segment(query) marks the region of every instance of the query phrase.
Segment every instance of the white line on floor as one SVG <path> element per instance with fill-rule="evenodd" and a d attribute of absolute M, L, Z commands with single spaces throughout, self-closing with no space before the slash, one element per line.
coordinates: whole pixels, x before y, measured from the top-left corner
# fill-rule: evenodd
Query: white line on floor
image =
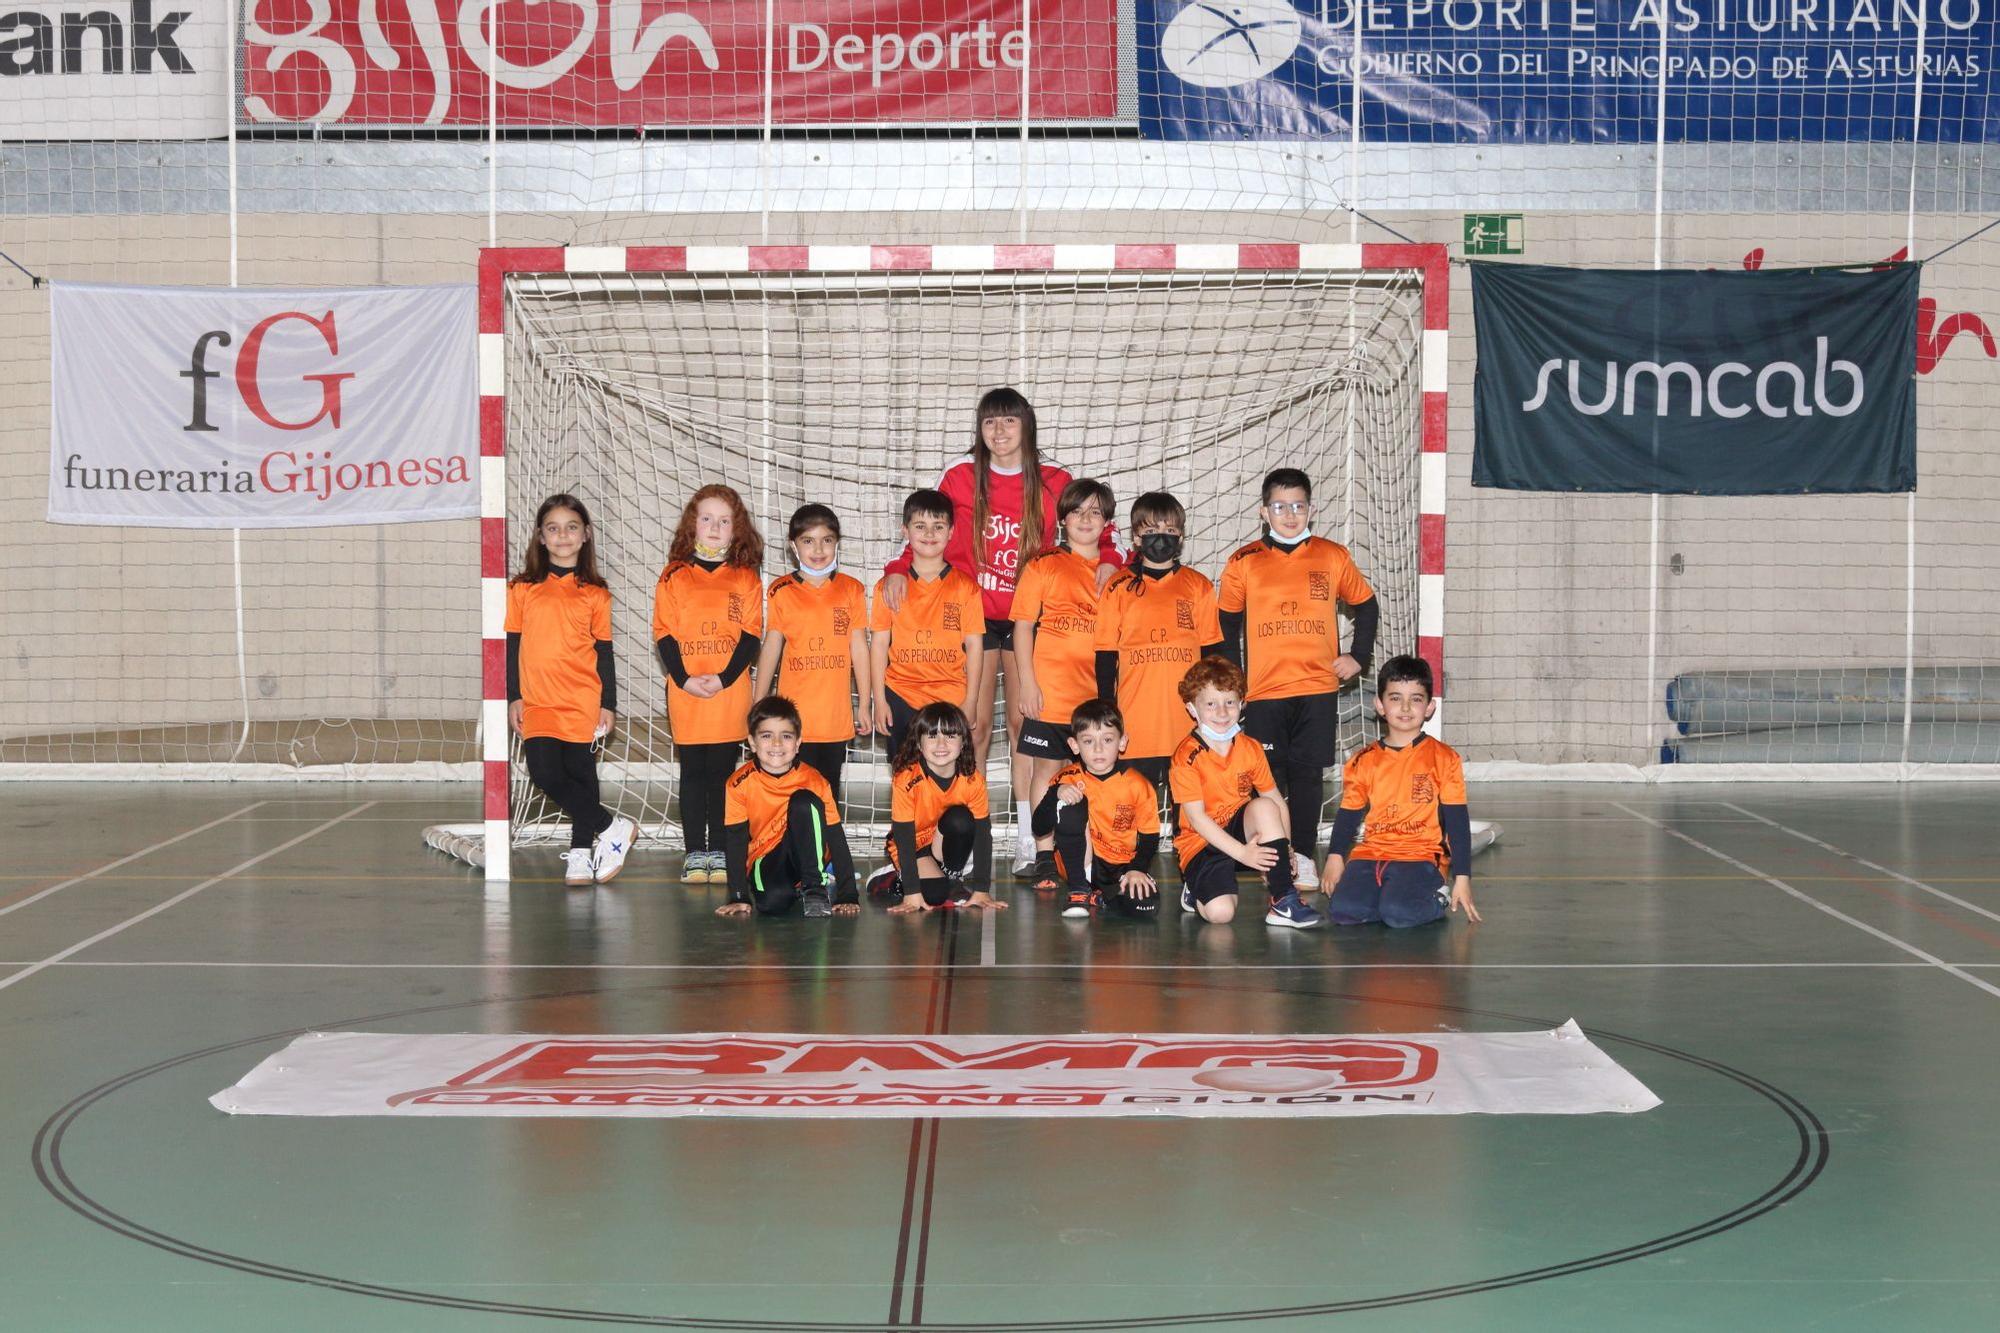
<path fill-rule="evenodd" d="M 2000 923 L 2000 912 L 1993 911 L 1963 899 L 1923 881 L 1904 874 L 1789 826 L 1730 803 L 1729 808 L 1738 810 L 1754 819 L 1810 844 L 1905 884 L 1922 890 L 1966 910 Z"/>
<path fill-rule="evenodd" d="M 1938 968 L 2000 999 L 2000 987 L 1974 976 L 1964 968 L 1947 962 L 1924 950 L 1870 924 L 1819 901 L 1784 881 L 1704 843 L 1660 821 L 1622 804 L 1612 803 L 1628 814 L 1718 859 L 1760 879 L 1821 912 L 1852 926 Z"/>
<path fill-rule="evenodd" d="M 230 869 L 197 884 L 88 938 L 0 979 L 1 991 L 100 942 L 118 934 L 133 925 L 151 918 L 192 897 L 209 887 L 283 852 L 379 803 L 371 800 L 268 850 L 241 862 Z"/>
<path fill-rule="evenodd" d="M 108 873 L 154 852 L 173 845 L 235 819 L 269 803 L 259 800 L 221 817 L 167 839 L 162 840 L 114 861 L 46 888 L 30 896 L 0 908 L 0 916 L 24 908 L 75 885 Z"/>
<path fill-rule="evenodd" d="M 996 966 L 996 942 L 995 919 L 997 912 L 982 912 L 981 967 L 990 968 Z"/>
<path fill-rule="evenodd" d="M 1939 965 L 1970 969 L 2000 969 L 1997 962 L 1938 964 L 1927 962 L 1870 961 L 1866 962 L 1634 962 L 1612 963 L 1362 963 L 1280 964 L 1178 963 L 1133 964 L 1028 962 L 991 965 L 997 970 L 1131 972 L 1178 971 L 1375 971 L 1656 970 L 1929 970 Z M 184 960 L 84 960 L 42 964 L 70 968 L 210 968 L 221 969 L 541 971 L 588 972 L 919 972 L 933 970 L 934 964 L 606 964 L 486 962 L 468 963 L 329 962 Z M 22 963 L 0 960 L 0 966 L 18 966 Z"/>

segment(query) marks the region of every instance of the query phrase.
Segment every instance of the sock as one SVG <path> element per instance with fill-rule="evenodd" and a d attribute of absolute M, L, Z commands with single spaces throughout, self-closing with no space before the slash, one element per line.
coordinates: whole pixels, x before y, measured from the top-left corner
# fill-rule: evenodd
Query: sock
<path fill-rule="evenodd" d="M 1297 892 L 1289 840 L 1279 839 L 1261 844 L 1277 852 L 1277 863 L 1267 872 L 1266 877 L 1270 898 L 1274 903 Z"/>
<path fill-rule="evenodd" d="M 1030 803 L 1026 801 L 1016 801 L 1017 830 L 1017 845 L 1023 854 L 1031 854 L 1035 851 L 1032 830 L 1032 811 Z"/>

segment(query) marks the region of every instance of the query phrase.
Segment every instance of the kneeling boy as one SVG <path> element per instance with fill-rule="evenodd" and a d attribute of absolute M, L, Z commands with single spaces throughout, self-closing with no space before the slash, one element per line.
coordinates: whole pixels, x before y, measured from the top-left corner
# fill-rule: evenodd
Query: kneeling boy
<path fill-rule="evenodd" d="M 1463 908 L 1469 921 L 1480 921 L 1470 886 L 1471 831 L 1461 756 L 1449 746 L 1421 731 L 1436 707 L 1430 666 L 1420 658 L 1401 654 L 1387 661 L 1379 672 L 1376 707 L 1384 722 L 1384 739 L 1366 746 L 1345 764 L 1341 804 L 1332 831 L 1324 882 L 1334 885 L 1327 902 L 1327 915 L 1338 926 L 1379 921 L 1392 928 L 1424 925 Z M 1353 846 L 1366 814 L 1366 838 Z"/>
<path fill-rule="evenodd" d="M 748 714 L 749 743 L 754 757 L 731 774 L 725 786 L 724 848 L 730 901 L 716 910 L 721 916 L 782 915 L 802 901 L 807 918 L 858 913 L 852 861 L 835 798 L 824 776 L 799 760 L 801 717 L 794 703 L 780 695 L 770 695 L 754 704 Z"/>
<path fill-rule="evenodd" d="M 1181 909 L 1216 924 L 1234 919 L 1239 864 L 1264 876 L 1271 900 L 1265 923 L 1307 929 L 1324 924 L 1319 914 L 1303 904 L 1295 885 L 1286 805 L 1280 800 L 1263 748 L 1240 728 L 1245 677 L 1240 667 L 1225 658 L 1208 655 L 1191 667 L 1179 684 L 1179 694 L 1196 727 L 1175 749 L 1169 768 L 1170 791 L 1180 810 L 1176 848 L 1183 878 Z"/>
<path fill-rule="evenodd" d="M 1078 761 L 1059 770 L 1032 817 L 1032 829 L 1037 839 L 1051 836 L 1068 891 L 1063 917 L 1085 919 L 1105 908 L 1124 916 L 1152 916 L 1157 910 L 1157 886 L 1148 869 L 1157 851 L 1160 828 L 1155 787 L 1143 774 L 1120 758 L 1127 743 L 1122 716 L 1115 704 L 1097 698 L 1076 705 L 1069 723 L 1068 746 Z"/>

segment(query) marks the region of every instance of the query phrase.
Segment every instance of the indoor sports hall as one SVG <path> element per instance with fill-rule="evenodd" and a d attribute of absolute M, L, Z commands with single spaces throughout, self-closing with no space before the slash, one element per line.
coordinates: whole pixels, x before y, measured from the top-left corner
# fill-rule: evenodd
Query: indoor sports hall
<path fill-rule="evenodd" d="M 1998 26 L 1985 4 L 1423 0 L 801 0 L 748 4 L 192 0 L 181 8 L 30 0 L 0 19 L 0 637 L 0 1328 L 46 1331 L 634 1327 L 747 1330 L 1995 1328 L 2000 1234 L 2000 884 L 1989 855 L 2000 773 L 1999 167 Z M 836 727 L 767 706 L 825 669 Z M 1071 559 L 1081 630 L 1031 580 Z M 823 633 L 782 607 L 855 582 Z"/>

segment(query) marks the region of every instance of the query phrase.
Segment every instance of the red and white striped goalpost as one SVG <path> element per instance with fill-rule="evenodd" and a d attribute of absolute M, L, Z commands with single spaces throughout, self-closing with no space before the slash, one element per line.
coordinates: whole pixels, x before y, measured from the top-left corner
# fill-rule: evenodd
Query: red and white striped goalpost
<path fill-rule="evenodd" d="M 1148 244 L 850 245 L 785 245 L 484 248 L 480 254 L 478 319 L 481 469 L 481 588 L 484 871 L 487 881 L 510 879 L 511 826 L 504 625 L 507 582 L 506 479 L 505 284 L 513 274 L 598 275 L 919 272 L 951 273 L 1156 271 L 1181 272 L 1323 271 L 1336 274 L 1416 273 L 1422 289 L 1418 630 L 1419 654 L 1431 665 L 1442 700 L 1446 681 L 1443 659 L 1449 278 L 1447 250 L 1437 244 Z"/>

